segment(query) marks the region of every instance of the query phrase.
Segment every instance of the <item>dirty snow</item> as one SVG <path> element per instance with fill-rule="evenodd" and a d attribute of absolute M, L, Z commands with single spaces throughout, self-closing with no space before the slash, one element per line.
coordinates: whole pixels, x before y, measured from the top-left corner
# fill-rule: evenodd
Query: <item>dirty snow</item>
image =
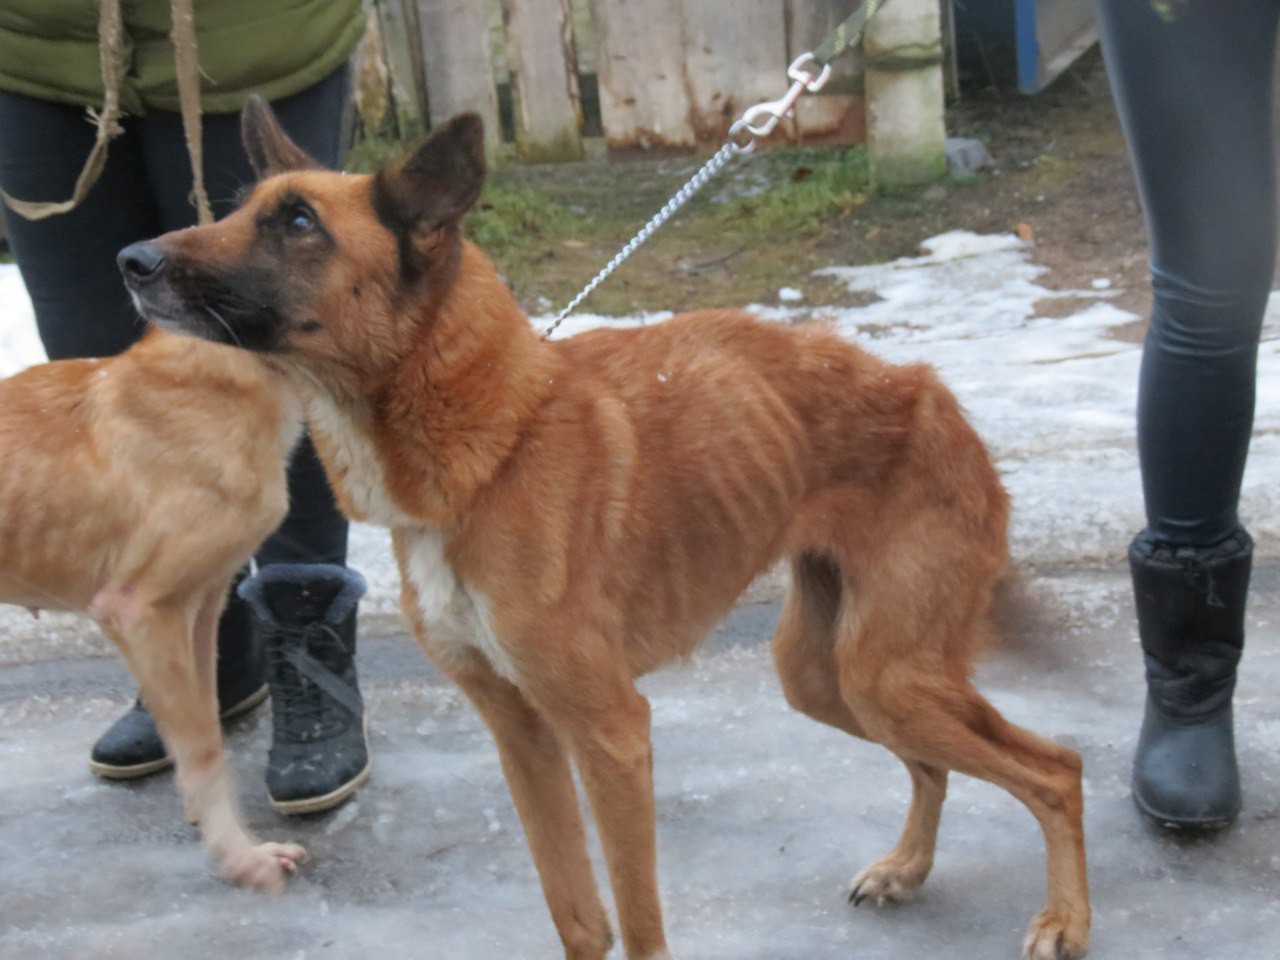
<path fill-rule="evenodd" d="M 8 376 L 30 365 L 44 361 L 46 358 L 37 334 L 31 304 L 17 267 L 10 264 L 0 264 L 0 376 Z"/>

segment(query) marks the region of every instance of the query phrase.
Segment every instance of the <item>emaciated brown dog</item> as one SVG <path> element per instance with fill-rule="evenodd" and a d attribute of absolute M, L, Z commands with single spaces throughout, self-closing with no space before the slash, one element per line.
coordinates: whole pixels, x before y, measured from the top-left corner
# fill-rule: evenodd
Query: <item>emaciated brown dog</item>
<path fill-rule="evenodd" d="M 165 235 L 139 254 L 159 266 L 130 281 L 143 309 L 169 328 L 257 351 L 302 388 L 315 439 L 348 515 L 391 528 L 403 580 L 403 609 L 426 653 L 467 692 L 492 730 L 567 958 L 601 960 L 613 937 L 592 873 L 569 760 L 577 763 L 600 833 L 630 960 L 668 959 L 658 892 L 648 704 L 632 684 L 635 677 L 692 649 L 752 579 L 782 554 L 791 557 L 793 581 L 772 648 L 789 702 L 815 719 L 886 745 L 906 763 L 915 791 L 899 846 L 854 877 L 854 899 L 900 900 L 921 884 L 930 869 L 948 772 L 956 770 L 998 783 L 1027 805 L 1043 828 L 1048 852 L 1048 900 L 1031 925 L 1024 952 L 1037 960 L 1083 956 L 1089 927 L 1079 757 L 1006 722 L 970 685 L 970 658 L 983 637 L 993 584 L 1006 564 L 1007 498 L 984 446 L 928 366 L 889 366 L 822 330 L 783 328 L 727 311 L 693 313 L 642 330 L 593 332 L 555 343 L 539 338 L 484 255 L 460 236 L 459 220 L 480 194 L 485 172 L 480 121 L 470 114 L 451 121 L 399 163 L 372 177 L 322 172 L 283 135 L 264 104 L 255 101 L 244 112 L 245 144 L 264 178 L 239 210 L 218 224 Z M 225 327 L 196 306 L 215 303 Z"/>
<path fill-rule="evenodd" d="M 0 382 L 0 602 L 88 614 L 120 649 L 174 759 L 188 818 L 199 826 L 222 875 L 233 882 L 276 891 L 305 852 L 295 844 L 254 844 L 241 825 L 223 752 L 216 694 L 216 628 L 233 576 L 284 517 L 287 506 L 285 462 L 302 429 L 302 406 L 286 381 L 254 355 L 152 329 L 133 348 L 113 358 L 57 361 L 34 366 Z"/>

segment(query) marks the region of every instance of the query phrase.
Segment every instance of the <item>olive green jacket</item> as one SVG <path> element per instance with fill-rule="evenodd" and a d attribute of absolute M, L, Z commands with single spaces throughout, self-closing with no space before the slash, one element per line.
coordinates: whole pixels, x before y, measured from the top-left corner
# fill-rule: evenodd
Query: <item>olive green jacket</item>
<path fill-rule="evenodd" d="M 270 100 L 296 93 L 315 83 L 347 61 L 365 31 L 361 0 L 195 0 L 194 10 L 204 110 L 213 113 L 238 111 L 248 94 L 255 91 Z M 0 0 L 0 90 L 76 105 L 101 106 L 103 97 L 97 30 L 99 0 Z M 127 59 L 120 101 L 125 113 L 140 114 L 148 109 L 179 110 L 169 0 L 121 0 Z"/>

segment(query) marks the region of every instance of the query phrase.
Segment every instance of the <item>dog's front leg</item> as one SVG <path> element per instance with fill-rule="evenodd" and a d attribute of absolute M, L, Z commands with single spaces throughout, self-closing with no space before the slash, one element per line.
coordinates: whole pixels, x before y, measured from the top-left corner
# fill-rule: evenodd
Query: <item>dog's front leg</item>
<path fill-rule="evenodd" d="M 539 703 L 545 703 L 555 725 L 568 737 L 595 816 L 617 906 L 621 934 L 628 960 L 672 960 L 666 946 L 657 878 L 656 857 L 656 822 L 653 789 L 649 704 L 613 659 L 584 675 L 559 679 L 554 690 L 543 690 L 534 695 Z"/>
<path fill-rule="evenodd" d="M 212 678 L 217 616 L 228 585 L 220 584 L 212 612 L 201 602 L 151 604 L 129 588 L 106 588 L 96 596 L 91 609 L 98 622 L 120 648 L 139 687 L 141 697 L 153 714 L 161 735 L 173 755 L 188 820 L 197 823 L 222 876 L 232 882 L 277 893 L 306 851 L 294 844 L 255 844 L 243 827 L 235 803 L 232 781 L 223 753 L 214 682 Z"/>
<path fill-rule="evenodd" d="M 484 657 L 474 653 L 463 656 L 450 656 L 438 662 L 473 702 L 495 738 L 506 778 L 538 870 L 543 890 L 568 960 L 602 960 L 612 945 L 612 934 L 589 859 L 583 821 L 567 754 L 549 723 L 511 683 L 497 675 Z"/>
<path fill-rule="evenodd" d="M 217 627 L 219 618 L 225 603 L 225 593 L 217 594 L 209 593 L 203 600 L 196 616 L 192 634 L 193 656 L 200 702 L 217 702 Z M 182 769 L 178 767 L 177 776 L 187 821 L 194 826 L 200 826 L 201 811 L 192 806 L 198 793 L 187 788 Z M 233 792 L 230 801 L 235 804 Z"/>

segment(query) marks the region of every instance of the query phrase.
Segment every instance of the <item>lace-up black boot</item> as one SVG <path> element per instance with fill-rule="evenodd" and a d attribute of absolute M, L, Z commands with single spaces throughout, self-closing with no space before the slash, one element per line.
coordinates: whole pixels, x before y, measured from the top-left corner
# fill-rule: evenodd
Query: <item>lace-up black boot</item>
<path fill-rule="evenodd" d="M 1145 530 L 1134 539 L 1129 554 L 1148 691 L 1133 773 L 1133 796 L 1140 811 L 1165 827 L 1199 829 L 1227 826 L 1241 809 L 1241 792 L 1234 744 L 1232 698 L 1244 637 L 1244 615 L 1251 569 L 1252 539 L 1242 530 L 1211 548 L 1173 547 L 1157 543 Z"/>
<path fill-rule="evenodd" d="M 218 698 L 221 719 L 226 722 L 246 714 L 265 700 L 268 694 L 265 656 L 262 643 L 254 634 L 247 604 L 236 594 L 236 588 L 247 574 L 246 570 L 237 575 L 218 625 Z M 152 716 L 141 700 L 135 700 L 133 707 L 121 717 L 100 737 L 91 750 L 90 770 L 97 775 L 109 779 L 137 779 L 166 769 L 173 764 Z"/>
<path fill-rule="evenodd" d="M 240 594 L 248 603 L 266 647 L 273 711 L 273 738 L 266 780 L 271 803 L 276 810 L 290 814 L 321 812 L 336 806 L 350 797 L 366 780 L 370 771 L 362 704 L 354 660 L 356 640 L 356 607 L 367 586 L 362 576 L 341 566 L 322 564 L 278 564 L 266 566 L 240 586 Z"/>

